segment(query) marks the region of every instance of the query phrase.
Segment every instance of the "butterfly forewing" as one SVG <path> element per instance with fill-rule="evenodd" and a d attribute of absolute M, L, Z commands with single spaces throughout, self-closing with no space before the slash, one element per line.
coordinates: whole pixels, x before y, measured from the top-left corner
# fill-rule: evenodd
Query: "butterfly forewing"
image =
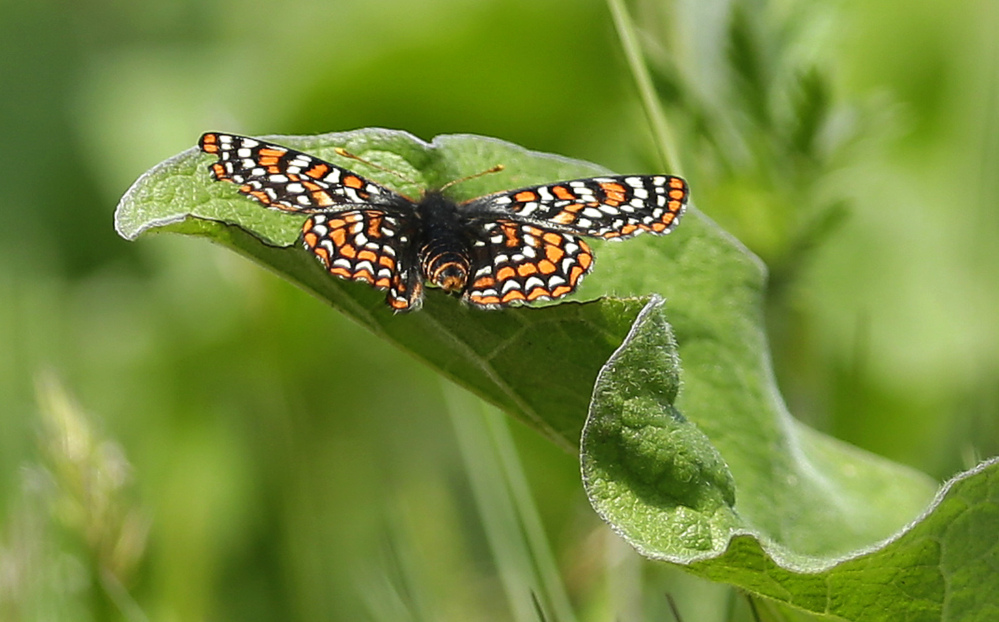
<path fill-rule="evenodd" d="M 503 306 L 559 298 L 572 292 L 593 265 L 592 251 L 584 241 L 572 235 L 508 219 L 481 223 L 481 238 L 472 245 L 473 273 L 464 296 L 467 301 L 484 306 Z"/>
<path fill-rule="evenodd" d="M 549 226 L 581 235 L 611 239 L 625 239 L 643 232 L 658 234 L 668 233 L 677 225 L 687 203 L 688 189 L 686 182 L 678 177 L 666 175 L 650 176 L 607 176 L 559 182 L 490 195 L 469 201 L 466 205 L 471 214 L 500 213 L 543 226 Z"/>
<path fill-rule="evenodd" d="M 227 134 L 205 133 L 198 144 L 203 151 L 218 156 L 219 160 L 210 166 L 210 170 L 216 180 L 238 184 L 240 192 L 266 206 L 294 212 L 334 211 L 340 206 L 355 207 L 362 205 L 396 205 L 401 198 L 397 193 L 372 182 L 349 170 L 301 152 L 255 139 Z"/>

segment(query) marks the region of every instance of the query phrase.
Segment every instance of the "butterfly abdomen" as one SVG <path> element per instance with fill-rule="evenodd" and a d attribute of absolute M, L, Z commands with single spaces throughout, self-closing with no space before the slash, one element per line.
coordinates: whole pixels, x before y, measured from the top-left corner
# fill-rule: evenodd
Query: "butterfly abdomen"
<path fill-rule="evenodd" d="M 424 277 L 429 281 L 449 292 L 463 292 L 467 284 L 471 267 L 469 241 L 455 203 L 438 193 L 427 193 L 416 207 L 417 214 L 422 222 L 422 235 L 418 245 L 418 254 Z"/>

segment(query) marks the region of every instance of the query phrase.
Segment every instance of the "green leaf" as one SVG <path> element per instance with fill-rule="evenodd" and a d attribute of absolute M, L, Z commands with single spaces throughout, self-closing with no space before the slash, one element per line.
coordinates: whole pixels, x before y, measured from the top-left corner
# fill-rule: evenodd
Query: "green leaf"
<path fill-rule="evenodd" d="M 890 531 L 886 518 L 919 509 L 919 478 L 902 468 L 836 444 L 801 425 L 789 425 L 780 439 L 784 447 L 760 444 L 756 438 L 714 442 L 680 414 L 675 405 L 681 376 L 676 344 L 659 300 L 652 300 L 638 318 L 627 339 L 599 374 L 580 451 L 584 484 L 595 510 L 623 537 L 645 556 L 683 565 L 706 578 L 725 582 L 805 610 L 852 620 L 993 620 L 999 611 L 999 459 L 952 479 L 918 520 L 862 547 L 862 528 L 849 535 L 850 524 L 870 526 L 877 522 Z M 784 472 L 784 482 L 766 489 L 738 487 L 723 455 L 735 465 L 752 457 Z M 782 521 L 783 531 L 769 532 L 748 511 L 754 504 L 745 497 L 762 495 L 771 506 L 770 520 Z M 898 479 L 885 476 L 895 469 Z"/>
<path fill-rule="evenodd" d="M 639 316 L 624 344 L 607 363 L 598 377 L 581 446 L 582 475 L 587 493 L 598 513 L 645 556 L 669 558 L 670 552 L 700 554 L 721 548 L 739 522 L 735 510 L 735 486 L 731 472 L 708 438 L 673 406 L 680 387 L 680 367 L 674 340 L 659 299 L 653 299 Z"/>
<path fill-rule="evenodd" d="M 212 181 L 206 169 L 215 158 L 193 148 L 152 168 L 133 185 L 121 200 L 116 213 L 116 228 L 124 238 L 133 239 L 145 232 L 174 232 L 205 237 L 246 255 L 321 298 L 382 337 L 386 338 L 540 431 L 569 451 L 576 451 L 590 393 L 598 370 L 625 336 L 632 321 L 644 304 L 641 300 L 602 299 L 592 293 L 587 304 L 567 303 L 532 309 L 524 308 L 493 312 L 470 308 L 437 290 L 428 291 L 423 311 L 397 316 L 384 304 L 384 293 L 365 285 L 332 278 L 297 242 L 304 217 L 264 209 L 238 193 L 236 185 Z M 422 187 L 437 186 L 503 163 L 505 171 L 453 186 L 455 199 L 469 198 L 495 191 L 555 180 L 591 176 L 608 172 L 595 164 L 537 153 L 494 139 L 464 135 L 440 136 L 429 144 L 401 131 L 371 129 L 309 137 L 279 136 L 270 139 L 352 168 L 376 181 L 415 197 Z M 403 174 L 420 185 L 403 182 L 398 177 L 335 155 L 336 146 Z M 599 275 L 587 277 L 599 284 Z M 587 291 L 601 291 L 599 285 Z"/>
<path fill-rule="evenodd" d="M 952 479 L 939 493 L 927 513 L 887 541 L 843 557 L 802 557 L 750 534 L 737 534 L 721 557 L 694 563 L 688 568 L 708 578 L 730 582 L 754 592 L 818 613 L 826 613 L 850 620 L 977 621 L 999 620 L 999 461 L 992 460 Z"/>
<path fill-rule="evenodd" d="M 706 576 L 734 583 L 812 611 L 851 611 L 901 590 L 932 590 L 934 574 L 894 556 L 904 537 L 888 541 L 932 499 L 934 484 L 921 474 L 819 434 L 789 416 L 774 383 L 762 321 L 762 299 L 766 276 L 760 261 L 693 207 L 669 237 L 640 236 L 623 244 L 596 244 L 597 266 L 571 302 L 491 312 L 468 307 L 437 290 L 429 290 L 423 311 L 395 316 L 384 303 L 384 294 L 365 285 L 333 278 L 297 243 L 302 217 L 265 210 L 239 194 L 234 185 L 213 182 L 205 169 L 214 158 L 193 149 L 161 164 L 139 179 L 122 199 L 115 219 L 120 233 L 131 240 L 144 232 L 169 231 L 206 237 L 258 261 L 571 450 L 575 450 L 589 409 L 590 416 L 582 459 L 590 500 L 611 525 L 648 556 L 684 564 Z M 372 179 L 409 194 L 504 163 L 506 170 L 452 187 L 456 200 L 521 186 L 607 172 L 596 165 L 533 152 L 493 139 L 471 136 L 442 136 L 427 144 L 401 131 L 364 130 L 310 137 L 273 137 L 278 142 L 354 168 Z M 829 564 L 838 559 L 856 560 L 888 578 L 856 590 Z M 336 157 L 333 148 L 341 147 L 405 175 L 415 183 Z M 942 502 L 918 524 L 940 535 Z M 910 571 L 903 587 L 890 583 L 899 565 Z M 992 528 L 981 511 L 970 520 L 975 530 Z M 988 470 L 962 481 L 978 481 Z M 967 578 L 981 583 L 986 573 Z"/>

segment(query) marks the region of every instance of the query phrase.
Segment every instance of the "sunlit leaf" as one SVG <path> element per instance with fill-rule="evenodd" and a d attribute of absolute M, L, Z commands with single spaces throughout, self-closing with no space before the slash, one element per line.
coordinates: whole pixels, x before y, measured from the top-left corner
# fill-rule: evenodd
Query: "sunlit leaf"
<path fill-rule="evenodd" d="M 793 419 L 785 409 L 772 375 L 761 313 L 766 274 L 758 260 L 695 208 L 669 237 L 641 236 L 621 244 L 596 244 L 597 267 L 570 302 L 492 312 L 471 308 L 436 290 L 429 291 L 423 311 L 396 316 L 385 306 L 383 292 L 331 277 L 296 242 L 303 217 L 271 212 L 240 195 L 232 184 L 213 183 L 205 168 L 214 159 L 192 149 L 152 169 L 121 199 L 116 220 L 119 232 L 131 239 L 147 231 L 169 231 L 204 237 L 251 257 L 566 447 L 575 451 L 589 412 L 583 458 L 588 494 L 600 514 L 645 555 L 687 565 L 710 578 L 731 582 L 809 610 L 853 612 L 901 589 L 889 580 L 866 579 L 864 591 L 834 587 L 847 576 L 830 568 L 834 560 L 849 559 L 875 575 L 906 576 L 920 586 L 937 576 L 895 558 L 915 529 L 900 538 L 895 535 L 931 502 L 934 486 L 925 476 L 815 432 Z M 507 169 L 451 188 L 458 200 L 504 189 L 607 172 L 596 165 L 534 152 L 490 138 L 445 135 L 428 144 L 400 131 L 363 130 L 309 137 L 274 137 L 275 141 L 337 162 L 334 147 L 342 147 L 414 180 L 414 184 L 356 162 L 338 162 L 409 195 L 502 163 Z M 943 538 L 954 494 L 991 473 L 984 470 L 960 483 L 916 526 Z M 987 511 L 966 519 L 975 534 L 992 528 Z M 967 546 L 968 559 L 982 550 Z M 934 610 L 936 600 L 917 612 Z"/>
<path fill-rule="evenodd" d="M 630 334 L 599 375 L 582 444 L 582 471 L 587 493 L 600 516 L 646 557 L 680 564 L 705 577 L 729 583 L 807 611 L 855 620 L 988 620 L 999 614 L 999 537 L 999 461 L 989 462 L 950 481 L 920 518 L 878 542 L 848 544 L 844 521 L 866 521 L 898 514 L 899 492 L 884 475 L 889 466 L 857 454 L 827 452 L 814 442 L 825 438 L 796 425 L 782 439 L 786 447 L 758 444 L 759 436 L 746 439 L 741 450 L 721 451 L 675 407 L 681 372 L 675 343 L 660 302 L 654 299 L 640 316 Z M 753 454 L 763 462 L 769 454 L 775 480 L 782 468 L 787 481 L 801 478 L 803 466 L 811 466 L 810 481 L 794 496 L 770 497 L 771 520 L 782 524 L 784 531 L 769 532 L 756 519 L 740 512 L 747 495 L 761 494 L 760 489 L 737 485 L 723 458 L 744 458 Z M 782 451 L 799 458 L 799 469 L 780 459 Z M 802 530 L 803 521 L 814 521 Z"/>

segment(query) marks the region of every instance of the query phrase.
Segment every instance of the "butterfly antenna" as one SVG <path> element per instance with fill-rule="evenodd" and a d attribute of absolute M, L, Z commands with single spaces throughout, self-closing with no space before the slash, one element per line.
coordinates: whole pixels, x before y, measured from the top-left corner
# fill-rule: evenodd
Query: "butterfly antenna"
<path fill-rule="evenodd" d="M 380 165 L 356 155 L 341 148 L 338 147 L 333 149 L 336 154 L 342 157 L 358 161 L 378 170 L 394 175 L 406 182 L 415 185 L 420 185 L 416 181 L 406 176 L 400 172 Z"/>
<path fill-rule="evenodd" d="M 503 164 L 498 164 L 489 169 L 451 181 L 443 185 L 438 191 L 442 191 L 457 184 L 461 183 L 487 175 L 503 171 L 505 168 Z"/>

